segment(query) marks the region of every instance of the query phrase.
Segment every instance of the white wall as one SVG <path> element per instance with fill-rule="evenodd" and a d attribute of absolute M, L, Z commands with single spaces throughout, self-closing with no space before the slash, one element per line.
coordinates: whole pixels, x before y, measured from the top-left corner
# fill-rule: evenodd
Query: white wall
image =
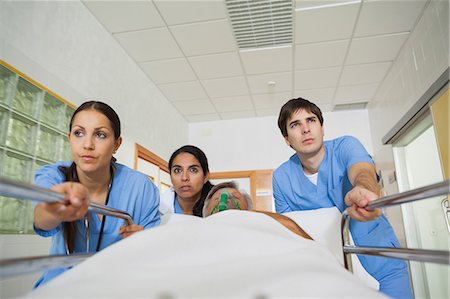
<path fill-rule="evenodd" d="M 449 1 L 433 0 L 428 3 L 424 13 L 402 49 L 381 86 L 377 92 L 375 98 L 368 106 L 375 160 L 380 168 L 393 169 L 393 156 L 391 146 L 383 146 L 381 140 L 388 132 L 420 98 L 431 85 L 449 66 Z"/>
<path fill-rule="evenodd" d="M 174 149 L 188 142 L 188 127 L 187 123 L 109 34 L 94 18 L 80 1 L 52 1 L 48 2 L 38 1 L 0 1 L 0 58 L 20 71 L 77 106 L 87 100 L 94 99 L 106 102 L 114 108 L 120 116 L 123 127 L 123 144 L 117 155 L 118 161 L 133 168 L 134 158 L 134 142 L 139 143 L 167 160 Z M 0 235 L 1 251 L 1 258 L 5 258 L 6 248 L 29 248 L 28 255 L 39 255 L 43 252 L 48 252 L 49 240 L 41 238 L 37 241 L 35 236 L 10 236 Z M 36 279 L 36 274 L 18 279 L 0 281 L 0 298 L 6 298 L 16 296 L 29 291 Z"/>
<path fill-rule="evenodd" d="M 134 142 L 141 144 L 164 158 L 169 157 L 174 148 L 188 141 L 188 124 L 125 52 L 113 38 L 91 14 L 80 1 L 52 1 L 48 2 L 38 1 L 1 1 L 0 6 L 0 57 L 14 67 L 77 106 L 86 100 L 95 99 L 107 102 L 117 111 L 122 121 L 124 142 L 117 156 L 119 161 L 133 167 Z"/>
<path fill-rule="evenodd" d="M 211 172 L 268 169 L 274 169 L 294 154 L 294 150 L 286 145 L 277 125 L 277 117 L 266 117 L 198 123 L 189 124 L 189 142 L 201 148 L 207 155 Z M 344 135 L 353 135 L 361 141 L 371 155 L 373 153 L 372 144 L 368 120 L 368 112 L 364 109 L 354 111 L 330 112 L 324 113 L 325 139 L 330 139 Z"/>

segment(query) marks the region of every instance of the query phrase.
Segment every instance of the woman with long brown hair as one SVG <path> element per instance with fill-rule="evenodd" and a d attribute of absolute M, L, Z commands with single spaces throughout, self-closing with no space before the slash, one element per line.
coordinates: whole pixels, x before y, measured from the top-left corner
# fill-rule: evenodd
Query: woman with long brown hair
<path fill-rule="evenodd" d="M 71 147 L 73 162 L 60 162 L 42 167 L 35 174 L 35 184 L 65 194 L 66 198 L 65 204 L 55 203 L 50 204 L 44 203 L 36 204 L 34 212 L 34 228 L 37 234 L 47 237 L 52 236 L 52 244 L 50 252 L 51 255 L 90 252 L 96 252 L 138 231 L 158 225 L 160 221 L 158 209 L 159 205 L 159 193 L 156 187 L 145 175 L 116 162 L 113 155 L 120 146 L 122 141 L 119 117 L 111 107 L 103 102 L 91 101 L 82 104 L 73 114 L 69 128 L 69 139 Z M 128 225 L 121 219 L 94 214 L 88 211 L 89 202 L 99 203 L 127 212 L 132 216 L 134 224 Z M 36 286 L 45 283 L 67 269 L 57 269 L 46 272 L 38 281 Z"/>

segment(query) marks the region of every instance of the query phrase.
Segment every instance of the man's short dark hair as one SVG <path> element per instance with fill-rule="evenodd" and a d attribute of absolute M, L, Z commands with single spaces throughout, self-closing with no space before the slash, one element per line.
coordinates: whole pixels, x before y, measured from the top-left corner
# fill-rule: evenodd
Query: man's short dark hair
<path fill-rule="evenodd" d="M 313 103 L 300 97 L 298 98 L 290 100 L 283 105 L 280 111 L 278 119 L 278 126 L 283 136 L 286 137 L 288 136 L 287 131 L 287 123 L 290 117 L 299 110 L 304 110 L 317 116 L 317 117 L 322 127 L 323 123 L 323 118 L 322 113 L 319 107 Z"/>

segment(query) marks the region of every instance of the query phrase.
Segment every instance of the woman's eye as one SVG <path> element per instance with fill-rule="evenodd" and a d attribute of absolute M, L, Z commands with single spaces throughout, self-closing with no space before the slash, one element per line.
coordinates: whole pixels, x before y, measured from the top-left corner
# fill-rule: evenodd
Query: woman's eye
<path fill-rule="evenodd" d="M 295 128 L 297 125 L 297 123 L 295 123 L 291 125 L 291 128 Z"/>
<path fill-rule="evenodd" d="M 181 169 L 177 168 L 175 168 L 174 170 L 173 168 L 173 173 L 177 174 L 181 173 Z"/>
<path fill-rule="evenodd" d="M 199 170 L 196 168 L 191 168 L 190 171 L 192 173 L 198 173 Z"/>
<path fill-rule="evenodd" d="M 96 134 L 96 138 L 97 137 L 101 139 L 103 139 L 107 137 L 105 133 L 101 132 L 97 132 Z"/>
<path fill-rule="evenodd" d="M 82 137 L 83 136 L 83 132 L 79 130 L 77 130 L 73 132 L 73 135 L 77 137 Z"/>

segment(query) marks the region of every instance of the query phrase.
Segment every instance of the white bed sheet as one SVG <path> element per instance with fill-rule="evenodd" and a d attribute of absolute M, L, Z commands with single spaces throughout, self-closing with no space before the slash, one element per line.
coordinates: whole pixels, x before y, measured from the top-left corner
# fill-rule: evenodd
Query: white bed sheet
<path fill-rule="evenodd" d="M 284 213 L 284 215 L 292 219 L 310 235 L 314 240 L 328 248 L 342 265 L 344 264 L 341 235 L 341 221 L 342 215 L 336 207 L 332 207 L 313 210 L 299 211 Z M 376 290 L 380 289 L 378 281 L 365 270 L 357 256 L 358 255 L 351 255 L 353 268 L 353 274 L 360 280 L 368 286 Z M 354 243 L 350 233 L 350 239 L 352 246 Z"/>
<path fill-rule="evenodd" d="M 283 297 L 386 298 L 382 294 L 368 287 L 343 268 L 333 253 L 319 242 L 304 239 L 284 227 L 267 215 L 242 211 L 231 210 L 219 213 L 205 219 L 197 218 L 172 216 L 168 224 L 141 232 L 111 246 L 29 294 L 27 298 L 97 298 L 101 297 L 122 298 L 275 298 Z"/>

